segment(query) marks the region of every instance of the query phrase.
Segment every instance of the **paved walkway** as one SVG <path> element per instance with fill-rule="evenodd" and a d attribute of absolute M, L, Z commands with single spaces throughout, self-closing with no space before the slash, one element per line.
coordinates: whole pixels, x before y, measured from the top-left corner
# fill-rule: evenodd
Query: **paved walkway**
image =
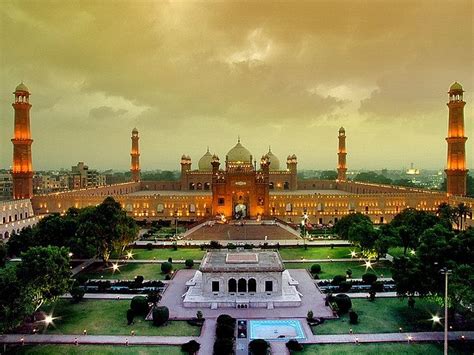
<path fill-rule="evenodd" d="M 337 246 L 348 246 L 352 245 L 346 240 L 332 239 L 331 240 L 325 239 L 311 241 L 307 240 L 305 245 L 312 246 L 328 246 L 332 245 Z M 277 241 L 281 246 L 302 246 L 305 244 L 301 238 L 297 240 L 290 240 L 268 241 L 267 242 L 269 246 L 275 246 Z M 175 241 L 138 241 L 134 242 L 134 245 L 141 246 L 145 246 L 150 243 L 150 244 L 158 246 L 172 246 Z M 261 239 L 257 240 L 219 240 L 220 244 L 225 246 L 229 243 L 236 244 L 243 243 L 241 242 L 250 243 L 256 245 L 265 243 L 265 240 Z M 213 240 L 181 240 L 176 242 L 178 246 L 190 245 L 194 245 L 199 246 L 202 244 L 208 244 Z"/>
<path fill-rule="evenodd" d="M 198 341 L 201 345 L 198 353 L 204 355 L 208 355 L 213 354 L 213 347 L 215 339 L 216 325 L 216 319 L 211 318 L 207 318 L 205 321 L 203 326 L 201 330 L 201 335 Z"/>

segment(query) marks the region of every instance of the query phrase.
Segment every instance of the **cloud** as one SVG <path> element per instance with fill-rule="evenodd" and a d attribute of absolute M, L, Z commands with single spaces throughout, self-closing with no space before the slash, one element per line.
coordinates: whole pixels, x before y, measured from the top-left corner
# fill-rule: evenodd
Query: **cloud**
<path fill-rule="evenodd" d="M 128 111 L 124 109 L 115 109 L 111 107 L 107 106 L 99 106 L 101 107 L 96 107 L 91 109 L 89 112 L 89 117 L 93 119 L 97 119 L 101 120 L 106 119 L 115 119 L 127 113 Z"/>

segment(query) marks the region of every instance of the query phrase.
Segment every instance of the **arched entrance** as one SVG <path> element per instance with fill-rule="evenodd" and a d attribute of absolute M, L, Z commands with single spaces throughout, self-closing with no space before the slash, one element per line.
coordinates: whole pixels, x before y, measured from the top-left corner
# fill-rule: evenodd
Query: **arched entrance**
<path fill-rule="evenodd" d="M 249 206 L 248 201 L 248 195 L 244 193 L 240 192 L 238 192 L 234 194 L 233 201 L 233 218 L 239 220 L 247 218 L 250 214 L 248 207 Z"/>

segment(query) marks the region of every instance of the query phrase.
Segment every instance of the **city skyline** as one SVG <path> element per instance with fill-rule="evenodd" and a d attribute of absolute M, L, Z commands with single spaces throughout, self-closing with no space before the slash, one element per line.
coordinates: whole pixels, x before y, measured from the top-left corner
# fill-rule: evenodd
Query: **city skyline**
<path fill-rule="evenodd" d="M 33 170 L 66 168 L 80 160 L 97 169 L 129 170 L 130 165 L 130 133 L 135 126 L 140 132 L 141 166 L 143 170 L 177 170 L 182 153 L 191 155 L 194 168 L 208 147 L 223 159 L 239 135 L 256 160 L 271 147 L 281 162 L 290 154 L 297 154 L 300 169 L 334 170 L 337 165 L 337 132 L 341 125 L 347 130 L 347 169 L 396 169 L 414 164 L 421 169 L 443 169 L 446 164 L 448 108 L 448 87 L 456 80 L 464 86 L 466 136 L 473 138 L 472 109 L 472 2 L 455 3 L 457 11 L 448 11 L 455 4 L 420 2 L 407 8 L 396 3 L 340 3 L 247 5 L 243 10 L 238 4 L 135 3 L 121 3 L 106 11 L 103 3 L 64 4 L 54 3 L 55 12 L 49 12 L 50 6 L 27 2 L 7 3 L 1 8 L 2 55 L 0 99 L 2 123 L 1 167 L 12 166 L 13 90 L 23 80 L 31 92 L 31 120 L 33 144 Z M 467 168 L 473 167 L 472 142 L 468 141 L 466 147 Z M 116 18 L 127 17 L 127 31 L 121 29 Z M 342 21 L 342 9 L 350 17 Z"/>

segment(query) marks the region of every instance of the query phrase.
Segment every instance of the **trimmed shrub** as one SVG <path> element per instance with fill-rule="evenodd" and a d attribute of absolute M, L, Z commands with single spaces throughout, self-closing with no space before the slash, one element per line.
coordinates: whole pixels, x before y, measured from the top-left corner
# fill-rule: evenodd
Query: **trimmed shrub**
<path fill-rule="evenodd" d="M 342 282 L 346 281 L 346 276 L 344 275 L 335 275 L 331 283 L 331 284 L 335 286 L 339 286 Z"/>
<path fill-rule="evenodd" d="M 350 324 L 357 324 L 358 322 L 358 315 L 355 311 L 351 310 L 349 313 Z"/>
<path fill-rule="evenodd" d="M 165 276 L 165 280 L 171 280 L 171 276 L 172 275 L 168 274 Z"/>
<path fill-rule="evenodd" d="M 219 338 L 215 340 L 214 347 L 213 346 L 214 355 L 233 354 L 234 352 L 234 343 L 233 339 L 225 338 Z"/>
<path fill-rule="evenodd" d="M 366 273 L 362 275 L 362 279 L 364 283 L 371 285 L 377 281 L 377 275 L 376 275 L 372 273 Z"/>
<path fill-rule="evenodd" d="M 153 244 L 151 243 L 147 243 L 146 245 L 146 249 L 150 251 L 151 250 L 153 249 Z"/>
<path fill-rule="evenodd" d="M 384 284 L 378 280 L 371 285 L 371 290 L 373 290 L 375 292 L 383 292 L 384 290 Z"/>
<path fill-rule="evenodd" d="M 313 274 L 317 274 L 321 273 L 321 265 L 319 264 L 313 264 L 311 267 L 311 273 Z"/>
<path fill-rule="evenodd" d="M 127 320 L 127 324 L 130 325 L 133 323 L 135 314 L 133 310 L 132 309 L 128 309 L 126 313 Z"/>
<path fill-rule="evenodd" d="M 172 267 L 173 268 L 171 263 L 169 262 L 165 262 L 161 264 L 161 269 L 162 273 L 167 274 L 168 274 L 172 271 Z"/>
<path fill-rule="evenodd" d="M 196 318 L 199 320 L 203 319 L 203 315 L 202 311 L 198 310 L 196 314 Z"/>
<path fill-rule="evenodd" d="M 353 273 L 353 272 L 350 268 L 346 270 L 346 274 L 348 278 L 351 278 Z"/>
<path fill-rule="evenodd" d="M 299 343 L 296 339 L 290 339 L 286 344 L 286 346 L 290 352 L 295 352 L 304 350 L 303 349 L 303 345 Z"/>
<path fill-rule="evenodd" d="M 200 348 L 200 345 L 197 341 L 193 340 L 189 341 L 189 342 L 182 344 L 181 349 L 184 352 L 190 355 L 192 355 L 198 352 Z"/>
<path fill-rule="evenodd" d="M 185 266 L 190 269 L 191 268 L 194 266 L 194 261 L 191 259 L 186 259 L 185 262 Z"/>
<path fill-rule="evenodd" d="M 245 243 L 244 245 L 244 249 L 253 249 L 254 247 L 254 245 L 253 244 Z"/>
<path fill-rule="evenodd" d="M 154 307 L 152 312 L 153 324 L 153 325 L 158 326 L 160 326 L 164 324 L 168 321 L 169 317 L 169 310 L 167 307 L 163 306 L 161 307 Z"/>
<path fill-rule="evenodd" d="M 154 290 L 153 291 L 149 291 L 147 295 L 147 302 L 149 303 L 156 304 L 160 301 L 162 297 L 161 295 L 158 291 Z"/>
<path fill-rule="evenodd" d="M 217 321 L 216 319 L 217 324 L 226 324 L 235 327 L 236 321 L 236 319 L 227 314 L 223 314 L 218 316 Z"/>
<path fill-rule="evenodd" d="M 149 308 L 147 298 L 144 296 L 136 296 L 132 298 L 131 302 L 130 307 L 134 312 L 135 315 L 143 315 L 143 316 L 147 315 Z"/>
<path fill-rule="evenodd" d="M 220 249 L 222 247 L 220 243 L 217 241 L 211 241 L 209 245 L 210 249 Z"/>
<path fill-rule="evenodd" d="M 270 345 L 268 342 L 263 339 L 255 339 L 251 341 L 250 342 L 248 346 L 251 354 L 254 355 L 267 355 L 268 349 Z"/>
<path fill-rule="evenodd" d="M 178 248 L 177 244 L 175 241 L 172 246 L 172 248 L 175 252 Z"/>
<path fill-rule="evenodd" d="M 233 338 L 234 336 L 235 328 L 236 327 L 229 324 L 218 324 L 216 327 L 216 337 L 219 338 Z"/>
<path fill-rule="evenodd" d="M 339 288 L 338 287 L 339 292 L 348 292 L 352 287 L 352 283 L 349 281 L 344 281 L 340 283 Z"/>
<path fill-rule="evenodd" d="M 78 285 L 85 285 L 89 278 L 88 276 L 81 274 L 79 274 L 75 276 L 75 283 Z"/>
<path fill-rule="evenodd" d="M 144 280 L 144 277 L 140 275 L 136 276 L 134 280 L 135 282 L 136 287 L 140 287 L 142 284 Z"/>
<path fill-rule="evenodd" d="M 313 320 L 314 314 L 312 310 L 311 310 L 307 312 L 307 320 Z"/>
<path fill-rule="evenodd" d="M 334 298 L 334 300 L 338 308 L 339 315 L 340 314 L 344 314 L 348 312 L 352 307 L 352 303 L 350 298 L 348 295 L 344 294 L 337 294 Z"/>
<path fill-rule="evenodd" d="M 228 243 L 227 245 L 227 249 L 232 250 L 232 249 L 236 249 L 237 247 L 236 245 L 232 243 Z"/>
<path fill-rule="evenodd" d="M 169 263 L 172 263 L 173 262 L 172 257 L 169 257 L 168 260 Z"/>
<path fill-rule="evenodd" d="M 74 286 L 70 291 L 70 293 L 74 302 L 78 302 L 83 299 L 85 292 L 83 288 L 76 286 Z"/>

